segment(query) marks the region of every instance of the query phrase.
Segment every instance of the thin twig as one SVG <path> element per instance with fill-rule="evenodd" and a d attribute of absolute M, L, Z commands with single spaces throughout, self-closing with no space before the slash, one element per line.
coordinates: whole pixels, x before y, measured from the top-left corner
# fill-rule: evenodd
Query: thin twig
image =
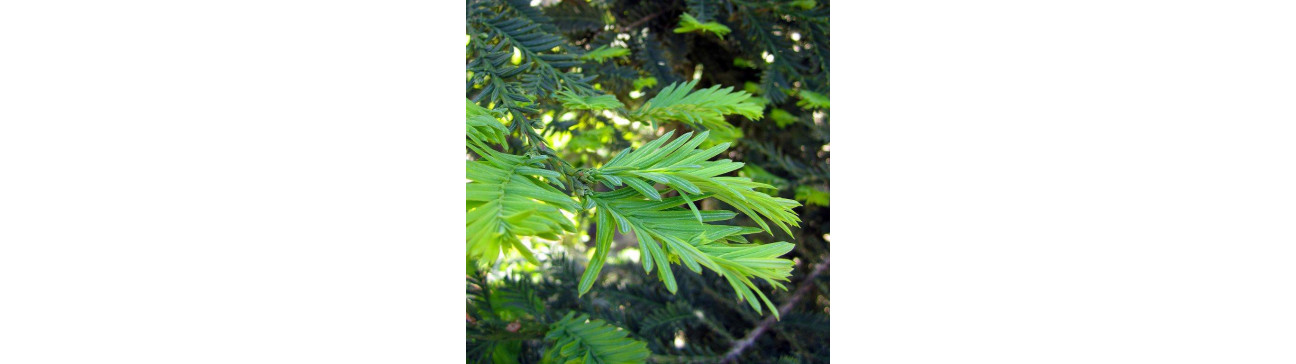
<path fill-rule="evenodd" d="M 625 32 L 639 25 L 652 19 L 665 13 L 668 9 L 664 9 L 662 10 L 644 17 L 623 27 L 619 27 L 618 32 Z"/>
<path fill-rule="evenodd" d="M 655 13 L 648 15 L 629 24 L 625 26 L 619 26 L 614 30 L 619 33 L 623 33 L 628 31 L 635 27 L 640 25 L 663 14 L 670 9 L 664 9 Z M 604 29 L 598 29 L 590 38 L 596 37 L 604 31 Z"/>
<path fill-rule="evenodd" d="M 742 339 L 735 343 L 731 350 L 725 354 L 720 363 L 732 363 L 749 347 L 772 325 L 776 322 L 774 316 L 769 316 L 762 321 Z M 791 309 L 814 285 L 814 279 L 829 267 L 830 258 L 825 258 L 825 260 L 818 264 L 812 272 L 803 279 L 800 285 L 789 300 L 779 307 L 779 311 L 780 315 L 786 315 Z"/>

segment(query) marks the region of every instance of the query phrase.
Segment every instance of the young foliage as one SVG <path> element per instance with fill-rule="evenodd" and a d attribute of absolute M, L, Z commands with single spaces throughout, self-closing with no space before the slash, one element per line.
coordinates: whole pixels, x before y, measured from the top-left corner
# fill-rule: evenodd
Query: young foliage
<path fill-rule="evenodd" d="M 681 14 L 679 26 L 673 31 L 676 33 L 703 32 L 710 32 L 722 38 L 732 30 L 728 27 L 713 21 L 704 23 L 687 13 Z"/>
<path fill-rule="evenodd" d="M 590 195 L 589 199 L 596 208 L 597 228 L 595 254 L 580 283 L 580 294 L 587 292 L 597 277 L 609 250 L 614 230 L 634 234 L 643 253 L 642 263 L 646 274 L 656 269 L 659 278 L 672 293 L 678 289 L 670 264 L 676 261 L 697 274 L 704 266 L 729 280 L 740 300 L 747 301 L 754 310 L 761 312 L 760 302 L 764 302 L 777 317 L 779 313 L 749 278 L 757 276 L 777 288 L 784 288 L 776 281 L 786 281 L 792 266 L 792 261 L 776 258 L 792 249 L 792 244 L 780 243 L 761 245 L 750 244 L 742 235 L 764 231 L 773 234 L 767 220 L 789 235 L 799 221 L 791 209 L 800 203 L 768 195 L 753 189 L 774 187 L 742 177 L 720 177 L 744 165 L 727 159 L 712 161 L 707 160 L 727 149 L 727 143 L 702 150 L 696 149 L 707 137 L 706 131 L 694 137 L 690 132 L 668 143 L 673 132 L 668 133 L 636 150 L 624 150 L 602 167 L 587 172 L 591 178 L 614 190 Z M 694 201 L 706 197 L 714 197 L 734 207 L 759 224 L 762 229 L 707 223 L 732 219 L 736 213 L 720 210 L 700 211 Z M 653 184 L 662 184 L 679 195 L 667 198 Z"/>
<path fill-rule="evenodd" d="M 669 85 L 638 109 L 631 113 L 630 120 L 645 120 L 655 123 L 670 121 L 684 122 L 704 129 L 728 132 L 736 128 L 724 120 L 724 115 L 737 114 L 752 120 L 762 119 L 764 106 L 745 91 L 733 91 L 733 87 L 723 87 L 716 85 L 703 90 L 692 91 L 698 82 L 698 79 L 680 84 Z"/>
<path fill-rule="evenodd" d="M 519 363 L 552 362 L 645 362 L 669 362 L 720 362 L 734 347 L 747 347 L 736 362 L 827 362 L 827 279 L 803 275 L 827 260 L 828 112 L 828 1 L 775 0 L 587 1 L 467 0 L 467 236 L 469 268 L 468 349 L 470 362 Z M 780 315 L 774 303 L 794 307 L 772 326 L 760 317 L 766 308 Z M 619 334 L 582 336 L 575 329 L 584 327 L 616 330 Z M 616 353 L 614 341 L 638 353 L 619 359 Z M 696 273 L 675 275 L 676 265 Z M 796 244 L 774 241 L 794 235 Z M 688 130 L 665 133 L 682 123 Z M 563 241 L 531 246 L 540 239 Z M 767 111 L 772 122 L 758 122 Z M 766 333 L 749 340 L 745 333 Z M 697 84 L 715 85 L 695 91 Z"/>
<path fill-rule="evenodd" d="M 600 211 L 598 230 L 600 236 L 610 236 L 614 229 L 634 235 L 643 253 L 641 261 L 646 274 L 656 270 L 658 277 L 673 294 L 678 288 L 671 264 L 679 264 L 696 273 L 701 273 L 701 268 L 706 267 L 728 280 L 740 301 L 746 301 L 756 312 L 762 312 L 761 302 L 768 306 L 776 318 L 779 314 L 775 307 L 750 279 L 760 278 L 775 288 L 786 289 L 778 281 L 786 281 L 792 267 L 792 261 L 778 258 L 792 249 L 793 244 L 782 242 L 761 245 L 749 243 L 742 235 L 760 232 L 755 228 L 707 223 L 731 219 L 735 214 L 728 211 L 691 211 L 677 207 L 688 200 L 678 196 L 658 201 L 642 198 L 629 188 L 618 191 L 596 194 L 593 198 Z M 599 249 L 582 279 L 581 286 L 587 290 L 606 256 L 606 249 Z"/>
<path fill-rule="evenodd" d="M 560 363 L 587 364 L 600 363 L 613 364 L 645 362 L 650 353 L 645 343 L 629 337 L 627 332 L 598 319 L 590 320 L 587 314 L 577 316 L 574 312 L 570 312 L 564 317 L 550 326 L 550 330 L 544 339 L 553 343 L 546 351 L 542 363 Z"/>
<path fill-rule="evenodd" d="M 612 189 L 624 184 L 651 200 L 661 200 L 661 196 L 651 184 L 660 183 L 684 196 L 705 194 L 718 199 L 734 207 L 760 225 L 767 232 L 774 233 L 765 221 L 770 221 L 791 237 L 790 226 L 795 226 L 799 221 L 792 209 L 800 204 L 794 201 L 769 195 L 753 190 L 757 188 L 774 188 L 769 185 L 753 181 L 745 177 L 725 177 L 720 175 L 742 168 L 744 164 L 727 159 L 709 160 L 726 150 L 730 144 L 724 143 L 703 150 L 698 148 L 708 137 L 709 131 L 694 136 L 691 131 L 668 143 L 675 132 L 671 131 L 637 149 L 625 149 L 601 167 L 591 171 L 592 177 Z"/>
<path fill-rule="evenodd" d="M 810 205 L 829 206 L 830 198 L 829 192 L 807 185 L 801 185 L 796 188 L 795 200 L 803 201 Z"/>
<path fill-rule="evenodd" d="M 657 86 L 657 79 L 653 77 L 641 77 L 633 81 L 633 88 L 636 90 L 640 90 L 646 87 L 650 88 Z"/>
<path fill-rule="evenodd" d="M 615 47 L 601 46 L 588 52 L 580 58 L 584 60 L 588 60 L 601 63 L 608 59 L 626 56 L 630 54 L 629 49 L 621 47 Z"/>
<path fill-rule="evenodd" d="M 561 174 L 544 168 L 545 156 L 521 156 L 498 152 L 486 146 L 484 141 L 469 133 L 468 147 L 482 159 L 467 161 L 467 246 L 468 256 L 485 263 L 492 263 L 502 253 L 513 249 L 530 261 L 535 262 L 535 258 L 527 247 L 522 244 L 520 237 L 537 237 L 557 241 L 561 233 L 575 231 L 575 226 L 560 210 L 576 213 L 580 208 L 571 197 L 538 178 L 543 177 L 556 184 Z"/>
<path fill-rule="evenodd" d="M 829 96 L 807 90 L 800 90 L 797 95 L 800 99 L 797 103 L 798 106 L 809 109 L 826 109 L 830 107 Z"/>
<path fill-rule="evenodd" d="M 605 95 L 583 96 L 567 91 L 561 91 L 556 94 L 557 100 L 561 102 L 566 110 L 590 110 L 594 111 L 601 110 L 616 110 L 625 106 L 612 95 Z"/>
<path fill-rule="evenodd" d="M 467 134 L 469 137 L 469 142 L 478 143 L 478 147 L 485 147 L 485 142 L 500 144 L 504 143 L 507 132 L 507 128 L 501 123 L 498 120 L 492 112 L 474 103 L 470 100 L 466 100 L 467 128 Z"/>

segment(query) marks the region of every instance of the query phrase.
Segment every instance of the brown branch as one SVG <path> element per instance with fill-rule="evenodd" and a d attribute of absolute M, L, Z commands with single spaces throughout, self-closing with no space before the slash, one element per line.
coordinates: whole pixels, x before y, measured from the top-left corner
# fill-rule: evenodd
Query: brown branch
<path fill-rule="evenodd" d="M 633 28 L 640 25 L 661 15 L 665 13 L 671 9 L 664 9 L 655 13 L 648 15 L 629 24 L 624 26 L 619 26 L 614 30 L 619 33 L 627 32 Z M 606 30 L 598 28 L 590 38 L 596 37 L 600 34 Z"/>
<path fill-rule="evenodd" d="M 652 19 L 665 13 L 668 9 L 664 9 L 657 12 L 644 17 L 640 19 L 625 26 L 618 28 L 618 32 L 625 32 Z"/>
<path fill-rule="evenodd" d="M 767 317 L 762 321 L 742 339 L 735 343 L 733 347 L 724 355 L 720 363 L 732 363 L 749 347 L 754 344 L 755 340 L 775 323 L 775 319 L 772 315 Z M 779 307 L 779 314 L 784 315 L 788 313 L 794 305 L 800 301 L 802 297 L 806 295 L 813 286 L 814 279 L 829 267 L 830 258 L 825 258 L 822 262 L 817 265 L 814 270 L 803 279 L 800 285 L 789 300 Z"/>

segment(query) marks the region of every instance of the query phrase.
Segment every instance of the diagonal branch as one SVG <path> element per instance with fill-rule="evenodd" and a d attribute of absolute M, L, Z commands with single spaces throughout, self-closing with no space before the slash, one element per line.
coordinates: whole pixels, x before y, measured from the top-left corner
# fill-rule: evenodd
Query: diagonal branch
<path fill-rule="evenodd" d="M 618 28 L 618 32 L 625 32 L 630 30 L 652 19 L 665 13 L 668 9 L 664 9 L 657 12 L 646 16 L 636 21 L 624 26 Z"/>
<path fill-rule="evenodd" d="M 772 316 L 768 316 L 763 320 L 743 338 L 735 343 L 733 347 L 724 355 L 720 363 L 732 363 L 766 331 L 769 327 L 775 323 L 775 318 Z M 818 275 L 827 270 L 830 263 L 830 258 L 825 258 L 822 262 L 817 265 L 811 273 L 807 275 L 800 285 L 789 300 L 779 307 L 780 314 L 787 314 L 809 291 Z"/>

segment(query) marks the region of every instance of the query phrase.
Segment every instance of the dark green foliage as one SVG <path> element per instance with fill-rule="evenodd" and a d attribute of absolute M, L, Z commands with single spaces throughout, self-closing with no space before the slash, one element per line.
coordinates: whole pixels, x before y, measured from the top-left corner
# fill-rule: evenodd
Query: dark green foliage
<path fill-rule="evenodd" d="M 501 345 L 518 345 L 511 353 L 519 353 L 521 362 L 537 363 L 550 344 L 539 331 L 570 313 L 583 314 L 624 330 L 629 337 L 644 343 L 651 352 L 650 362 L 679 362 L 714 363 L 740 339 L 755 327 L 762 317 L 734 300 L 725 279 L 709 272 L 679 275 L 680 290 L 672 294 L 659 284 L 653 284 L 635 265 L 615 264 L 605 267 L 605 273 L 618 277 L 617 282 L 606 282 L 580 297 L 572 294 L 579 280 L 580 264 L 566 257 L 556 257 L 541 266 L 545 274 L 535 283 L 524 275 L 515 275 L 487 286 L 494 305 L 485 305 L 477 278 L 469 278 L 469 358 L 481 359 L 485 349 Z M 808 294 L 750 347 L 738 362 L 764 362 L 785 356 L 807 363 L 828 362 L 829 315 L 823 309 L 828 302 L 819 302 L 818 296 L 827 297 L 828 275 L 819 275 Z M 485 311 L 492 307 L 507 319 L 495 320 Z M 772 300 L 783 302 L 789 293 L 780 291 Z M 508 332 L 508 324 L 517 322 L 518 332 Z M 536 313 L 525 308 L 534 306 L 545 307 Z M 481 340 L 486 337 L 500 338 L 496 340 Z M 678 347 L 676 337 L 683 338 Z"/>
<path fill-rule="evenodd" d="M 544 339 L 551 342 L 551 350 L 546 351 L 543 361 L 558 363 L 643 363 L 649 354 L 645 344 L 627 337 L 627 333 L 599 319 L 589 320 L 588 315 L 582 314 L 578 316 L 574 313 L 569 313 L 564 317 L 550 325 L 550 330 Z"/>

